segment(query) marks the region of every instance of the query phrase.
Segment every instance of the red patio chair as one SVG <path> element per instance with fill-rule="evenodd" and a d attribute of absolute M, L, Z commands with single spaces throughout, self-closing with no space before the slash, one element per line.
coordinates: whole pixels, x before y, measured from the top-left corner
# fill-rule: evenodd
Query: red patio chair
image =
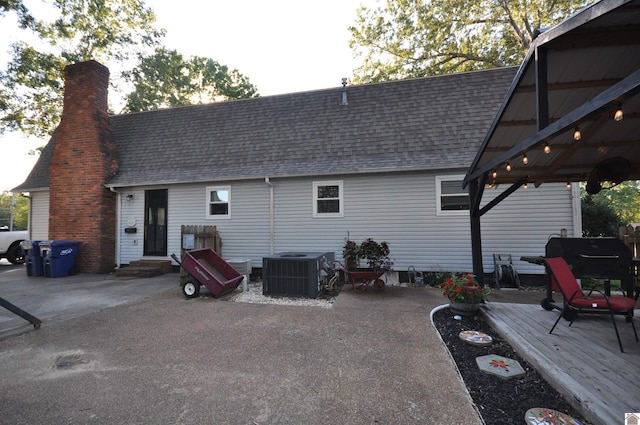
<path fill-rule="evenodd" d="M 586 295 L 581 289 L 566 261 L 560 257 L 555 258 L 545 258 L 544 261 L 550 273 L 552 287 L 558 289 L 562 294 L 564 299 L 563 310 L 554 324 L 549 333 L 551 334 L 562 316 L 570 319 L 569 327 L 580 312 L 591 313 L 605 313 L 610 315 L 614 327 L 621 351 L 623 350 L 614 315 L 624 315 L 631 324 L 635 335 L 636 342 L 638 342 L 638 337 L 633 320 L 633 313 L 636 303 L 635 299 L 622 296 L 607 296 L 603 292 L 593 289 Z M 595 290 L 598 294 L 591 295 Z"/>

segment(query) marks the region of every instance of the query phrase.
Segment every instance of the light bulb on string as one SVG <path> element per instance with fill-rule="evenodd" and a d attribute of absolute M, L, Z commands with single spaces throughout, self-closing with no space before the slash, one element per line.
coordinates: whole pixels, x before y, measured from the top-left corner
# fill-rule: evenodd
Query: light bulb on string
<path fill-rule="evenodd" d="M 522 161 L 524 165 L 527 165 L 529 161 L 527 156 L 526 153 L 523 156 Z"/>
<path fill-rule="evenodd" d="M 544 151 L 546 154 L 550 153 L 551 149 L 548 143 L 546 141 L 544 147 Z"/>
<path fill-rule="evenodd" d="M 619 104 L 617 109 L 614 115 L 614 120 L 618 122 L 622 120 L 624 116 L 624 114 L 622 108 L 622 104 Z"/>

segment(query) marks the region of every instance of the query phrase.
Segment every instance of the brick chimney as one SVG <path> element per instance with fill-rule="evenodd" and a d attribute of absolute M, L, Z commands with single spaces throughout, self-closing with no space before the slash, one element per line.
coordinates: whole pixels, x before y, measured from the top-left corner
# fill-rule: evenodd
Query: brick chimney
<path fill-rule="evenodd" d="M 95 61 L 88 61 L 67 66 L 64 71 L 65 78 L 64 105 L 60 123 L 56 132 L 50 167 L 49 237 L 54 240 L 65 240 L 82 242 L 75 261 L 81 273 L 105 273 L 113 271 L 115 266 L 116 200 L 115 194 L 105 187 L 105 183 L 117 172 L 118 164 L 116 148 L 107 110 L 109 69 Z"/>

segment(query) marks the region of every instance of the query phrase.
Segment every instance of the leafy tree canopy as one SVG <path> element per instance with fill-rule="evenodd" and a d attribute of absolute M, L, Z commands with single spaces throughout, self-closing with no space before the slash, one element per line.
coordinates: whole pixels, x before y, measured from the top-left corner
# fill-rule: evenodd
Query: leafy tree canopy
<path fill-rule="evenodd" d="M 508 0 L 387 0 L 384 7 L 369 8 L 362 6 L 358 9 L 358 15 L 355 25 L 350 28 L 351 37 L 348 43 L 356 56 L 364 58 L 361 67 L 356 70 L 354 82 L 375 82 L 521 64 L 537 30 L 550 27 L 567 18 L 593 1 L 585 0 L 559 0 L 555 1 L 535 0 L 524 1 Z"/>
<path fill-rule="evenodd" d="M 35 21 L 33 17 L 27 8 L 21 0 L 0 0 L 0 17 L 5 16 L 7 12 L 16 12 L 18 17 L 19 23 L 21 28 L 32 28 L 35 23 Z"/>
<path fill-rule="evenodd" d="M 581 195 L 583 210 L 586 200 L 592 199 L 593 203 L 606 205 L 613 210 L 621 225 L 627 225 L 633 223 L 640 223 L 640 181 L 625 181 L 608 190 L 603 190 L 595 195 L 591 196 L 586 193 L 585 184 L 581 184 Z M 616 232 L 614 236 L 617 236 L 617 227 Z"/>
<path fill-rule="evenodd" d="M 19 26 L 31 28 L 40 40 L 37 46 L 22 42 L 14 43 L 11 47 L 11 59 L 6 70 L 0 73 L 0 111 L 0 132 L 7 130 L 17 130 L 40 137 L 49 137 L 58 123 L 62 106 L 63 86 L 63 69 L 66 64 L 93 59 L 106 63 L 112 60 L 124 61 L 136 52 L 157 44 L 164 32 L 155 28 L 155 16 L 152 10 L 145 6 L 144 0 L 55 0 L 50 2 L 59 13 L 53 20 L 34 19 L 20 0 L 9 0 L 0 2 L 0 18 L 8 20 L 8 12 L 17 11 Z"/>
<path fill-rule="evenodd" d="M 586 195 L 582 200 L 582 219 L 583 237 L 613 237 L 618 235 L 618 231 L 620 224 L 620 220 L 612 206 L 602 199 L 597 199 L 590 195 Z"/>
<path fill-rule="evenodd" d="M 7 227 L 14 230 L 26 230 L 28 225 L 28 199 L 21 196 L 13 196 L 7 191 L 0 193 L 0 227 Z M 11 224 L 11 220 L 13 217 L 13 227 Z"/>
<path fill-rule="evenodd" d="M 139 64 L 135 69 L 124 73 L 124 78 L 135 86 L 134 90 L 126 96 L 125 111 L 130 112 L 146 111 L 164 107 L 175 107 L 198 103 L 205 103 L 221 100 L 245 98 L 257 96 L 257 88 L 249 82 L 248 78 L 242 75 L 236 70 L 230 70 L 212 59 L 196 56 L 186 59 L 175 50 L 169 50 L 162 48 L 157 48 L 154 54 L 149 56 L 141 56 Z"/>

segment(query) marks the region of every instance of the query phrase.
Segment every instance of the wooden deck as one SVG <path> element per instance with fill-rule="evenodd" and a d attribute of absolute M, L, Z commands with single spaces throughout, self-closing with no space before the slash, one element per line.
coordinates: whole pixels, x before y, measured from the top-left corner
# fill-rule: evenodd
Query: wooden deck
<path fill-rule="evenodd" d="M 624 350 L 621 354 L 610 317 L 606 315 L 580 315 L 570 328 L 569 322 L 561 318 L 552 335 L 548 333 L 559 314 L 558 310 L 546 311 L 539 305 L 527 304 L 487 303 L 483 311 L 492 328 L 507 340 L 519 354 L 541 373 L 547 381 L 567 399 L 585 418 L 595 425 L 606 425 L 624 423 L 624 413 L 640 411 L 640 343 L 636 342 L 631 325 L 621 316 L 615 316 Z M 640 324 L 636 310 L 635 328 L 640 332 Z"/>

